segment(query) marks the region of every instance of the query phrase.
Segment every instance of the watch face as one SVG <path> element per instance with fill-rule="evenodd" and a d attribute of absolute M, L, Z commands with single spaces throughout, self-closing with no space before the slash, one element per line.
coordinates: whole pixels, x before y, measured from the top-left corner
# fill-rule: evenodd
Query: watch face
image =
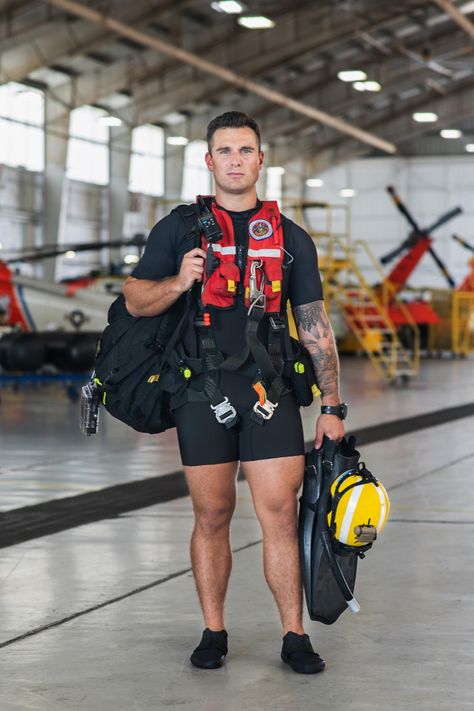
<path fill-rule="evenodd" d="M 347 416 L 347 409 L 348 411 L 347 404 L 345 403 L 340 404 L 341 419 L 345 419 Z"/>

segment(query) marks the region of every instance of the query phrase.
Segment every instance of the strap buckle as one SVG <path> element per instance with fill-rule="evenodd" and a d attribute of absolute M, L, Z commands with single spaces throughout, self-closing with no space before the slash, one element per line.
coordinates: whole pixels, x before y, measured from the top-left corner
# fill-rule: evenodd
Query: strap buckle
<path fill-rule="evenodd" d="M 216 405 L 210 405 L 211 408 L 215 415 L 217 421 L 221 424 L 227 425 L 232 422 L 237 421 L 238 417 L 236 410 L 230 402 L 228 397 L 224 396 L 224 400 Z"/>
<path fill-rule="evenodd" d="M 266 420 L 271 419 L 275 410 L 278 406 L 278 403 L 273 403 L 267 399 L 263 404 L 258 401 L 254 404 L 253 408 L 253 412 L 260 418 Z"/>

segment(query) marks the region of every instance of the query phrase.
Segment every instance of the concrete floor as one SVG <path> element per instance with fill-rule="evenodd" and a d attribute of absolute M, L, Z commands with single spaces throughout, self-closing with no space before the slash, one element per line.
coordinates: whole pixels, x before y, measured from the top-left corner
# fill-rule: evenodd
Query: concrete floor
<path fill-rule="evenodd" d="M 363 458 L 389 489 L 393 509 L 387 528 L 359 568 L 356 595 L 363 609 L 358 616 L 347 612 L 330 628 L 307 620 L 307 630 L 328 667 L 316 677 L 296 675 L 279 661 L 281 634 L 275 605 L 263 577 L 261 536 L 245 481 L 238 484 L 238 505 L 232 528 L 234 562 L 227 607 L 230 652 L 224 669 L 203 672 L 190 666 L 187 658 L 200 637 L 202 623 L 189 565 L 188 544 L 193 522 L 190 498 L 179 499 L 2 549 L 0 560 L 0 644 L 17 639 L 0 650 L 0 709 L 55 711 L 144 711 L 176 707 L 197 710 L 237 709 L 373 711 L 473 709 L 474 550 L 470 536 L 474 533 L 474 493 L 471 484 L 474 461 L 474 416 L 363 447 Z M 59 390 L 3 392 L 0 405 L 1 444 L 0 497 L 2 511 L 180 469 L 174 431 L 155 437 L 139 435 L 106 416 L 97 439 L 84 439 L 77 429 L 77 409 Z M 425 363 L 420 379 L 406 390 L 386 389 L 377 382 L 366 362 L 348 359 L 343 362 L 343 395 L 352 408 L 348 426 L 352 429 L 474 401 L 474 370 L 472 361 L 437 361 Z M 309 440 L 314 426 L 315 409 L 305 411 L 305 432 Z"/>

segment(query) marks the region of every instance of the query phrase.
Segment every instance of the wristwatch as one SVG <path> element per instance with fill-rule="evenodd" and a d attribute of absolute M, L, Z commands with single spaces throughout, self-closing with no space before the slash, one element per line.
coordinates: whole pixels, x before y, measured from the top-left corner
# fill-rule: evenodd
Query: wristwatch
<path fill-rule="evenodd" d="M 338 417 L 343 421 L 347 416 L 347 412 L 348 408 L 346 403 L 342 403 L 336 406 L 322 405 L 321 408 L 321 414 L 325 414 L 334 415 Z"/>

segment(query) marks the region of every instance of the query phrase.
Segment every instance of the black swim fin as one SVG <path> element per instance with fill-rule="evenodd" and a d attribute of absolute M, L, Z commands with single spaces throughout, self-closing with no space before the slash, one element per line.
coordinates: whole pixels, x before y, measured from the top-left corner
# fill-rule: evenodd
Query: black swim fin
<path fill-rule="evenodd" d="M 306 462 L 302 495 L 300 499 L 299 532 L 300 557 L 305 597 L 310 618 L 326 624 L 333 624 L 348 606 L 354 611 L 358 611 L 358 606 L 353 596 L 357 567 L 358 556 L 353 554 L 345 555 L 335 551 L 327 519 L 329 508 L 331 483 L 341 474 L 350 469 L 357 469 L 360 454 L 355 448 L 355 440 L 352 436 L 349 440 L 344 439 L 338 444 L 325 438 L 321 450 L 314 449 L 306 455 Z"/>

